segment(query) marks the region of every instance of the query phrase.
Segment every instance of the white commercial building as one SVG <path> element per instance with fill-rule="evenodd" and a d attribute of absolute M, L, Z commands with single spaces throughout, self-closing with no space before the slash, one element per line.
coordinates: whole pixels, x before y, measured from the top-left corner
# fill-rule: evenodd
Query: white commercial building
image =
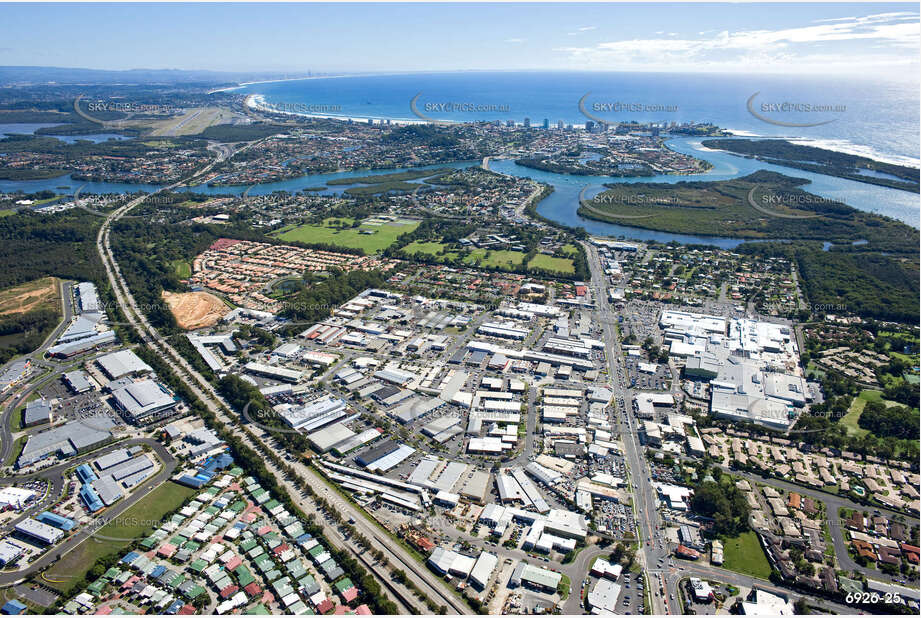
<path fill-rule="evenodd" d="M 475 586 L 481 590 L 485 589 L 489 582 L 498 564 L 498 557 L 494 554 L 487 552 L 482 552 L 477 558 L 474 566 L 470 573 L 470 580 Z"/>
<path fill-rule="evenodd" d="M 749 594 L 749 600 L 741 602 L 743 615 L 758 616 L 778 616 L 795 615 L 794 606 L 785 598 L 756 588 Z"/>
<path fill-rule="evenodd" d="M 616 614 L 617 603 L 621 590 L 621 586 L 612 580 L 603 578 L 598 580 L 594 587 L 590 590 L 587 596 L 588 604 L 593 614 Z"/>
<path fill-rule="evenodd" d="M 461 554 L 452 550 L 447 550 L 441 547 L 435 547 L 427 562 L 438 572 L 442 574 L 448 574 L 463 578 L 469 577 L 476 563 L 477 559 L 473 557 Z"/>

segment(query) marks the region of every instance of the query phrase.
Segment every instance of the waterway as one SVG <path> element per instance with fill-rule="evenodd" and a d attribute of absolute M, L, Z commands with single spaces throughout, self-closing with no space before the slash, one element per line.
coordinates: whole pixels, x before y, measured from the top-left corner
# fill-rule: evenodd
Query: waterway
<path fill-rule="evenodd" d="M 4 124 L 0 123 L 0 139 L 13 135 L 34 135 L 37 130 L 45 128 L 65 126 L 59 123 L 22 123 Z M 123 140 L 130 139 L 130 137 L 118 134 L 110 133 L 99 133 L 97 134 L 75 135 L 54 135 L 42 134 L 41 137 L 51 137 L 69 144 L 72 144 L 80 140 L 96 143 L 107 141 L 110 139 Z"/>
<path fill-rule="evenodd" d="M 490 159 L 490 169 L 500 173 L 529 178 L 552 185 L 555 191 L 538 205 L 538 212 L 549 219 L 571 227 L 584 227 L 590 234 L 648 241 L 706 244 L 727 248 L 738 246 L 745 239 L 675 234 L 648 230 L 586 219 L 577 214 L 580 193 L 585 189 L 585 197 L 590 198 L 602 191 L 605 184 L 641 182 L 676 183 L 690 181 L 715 181 L 733 179 L 763 169 L 810 180 L 802 189 L 820 196 L 841 201 L 861 210 L 885 215 L 902 221 L 916 228 L 921 228 L 919 198 L 917 194 L 770 164 L 725 152 L 707 149 L 702 144 L 702 138 L 672 138 L 667 143 L 673 150 L 707 160 L 713 167 L 705 173 L 688 176 L 665 175 L 637 178 L 618 178 L 559 174 L 520 166 L 510 159 Z M 324 186 L 332 180 L 389 174 L 400 170 L 356 170 L 321 174 L 310 174 L 287 180 L 250 186 L 212 187 L 205 185 L 189 187 L 189 191 L 214 195 L 239 195 L 247 191 L 252 195 L 270 194 L 277 191 L 296 192 L 303 189 Z M 43 190 L 71 193 L 80 186 L 82 194 L 151 192 L 160 188 L 156 185 L 96 182 L 84 183 L 64 176 L 52 179 L 28 181 L 0 181 L 0 191 L 32 193 Z M 425 166 L 413 169 L 461 168 L 477 165 L 479 161 L 466 161 Z M 315 193 L 324 194 L 338 194 L 353 185 L 333 185 Z"/>

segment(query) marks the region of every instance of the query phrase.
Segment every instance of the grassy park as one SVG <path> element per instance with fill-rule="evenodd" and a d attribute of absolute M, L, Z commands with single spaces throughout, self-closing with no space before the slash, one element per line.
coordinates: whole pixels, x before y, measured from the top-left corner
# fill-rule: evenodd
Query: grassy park
<path fill-rule="evenodd" d="M 748 531 L 736 537 L 724 539 L 724 562 L 721 568 L 767 580 L 771 572 L 771 567 L 756 535 L 753 531 Z"/>
<path fill-rule="evenodd" d="M 304 225 L 285 230 L 276 236 L 282 241 L 297 241 L 310 244 L 328 244 L 342 247 L 362 249 L 366 254 L 378 253 L 393 244 L 400 235 L 414 231 L 419 226 L 419 222 L 371 224 L 363 222 L 358 227 L 352 227 L 355 221 L 348 218 L 329 218 L 318 224 Z"/>

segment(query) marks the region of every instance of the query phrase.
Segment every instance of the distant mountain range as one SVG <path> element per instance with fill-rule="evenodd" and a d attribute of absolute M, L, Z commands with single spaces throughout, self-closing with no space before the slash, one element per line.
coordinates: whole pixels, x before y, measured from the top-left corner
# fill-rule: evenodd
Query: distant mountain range
<path fill-rule="evenodd" d="M 103 70 L 78 68 L 20 66 L 0 66 L 0 86 L 51 84 L 67 85 L 74 84 L 152 84 L 201 83 L 217 85 L 230 85 L 241 82 L 303 77 L 310 76 L 310 72 L 293 73 L 271 72 L 224 72 L 197 70 L 151 69 L 115 70 Z"/>

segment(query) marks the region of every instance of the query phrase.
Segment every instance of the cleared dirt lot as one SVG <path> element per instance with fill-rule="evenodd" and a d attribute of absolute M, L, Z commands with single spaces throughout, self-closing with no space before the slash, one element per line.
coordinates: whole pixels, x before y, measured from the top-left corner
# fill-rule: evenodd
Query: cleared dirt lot
<path fill-rule="evenodd" d="M 188 330 L 212 326 L 217 323 L 220 318 L 231 310 L 221 299 L 216 296 L 206 292 L 172 293 L 164 291 L 162 296 L 181 328 Z"/>
<path fill-rule="evenodd" d="M 51 276 L 0 291 L 0 316 L 8 316 L 22 314 L 41 309 L 60 310 L 60 280 Z"/>

